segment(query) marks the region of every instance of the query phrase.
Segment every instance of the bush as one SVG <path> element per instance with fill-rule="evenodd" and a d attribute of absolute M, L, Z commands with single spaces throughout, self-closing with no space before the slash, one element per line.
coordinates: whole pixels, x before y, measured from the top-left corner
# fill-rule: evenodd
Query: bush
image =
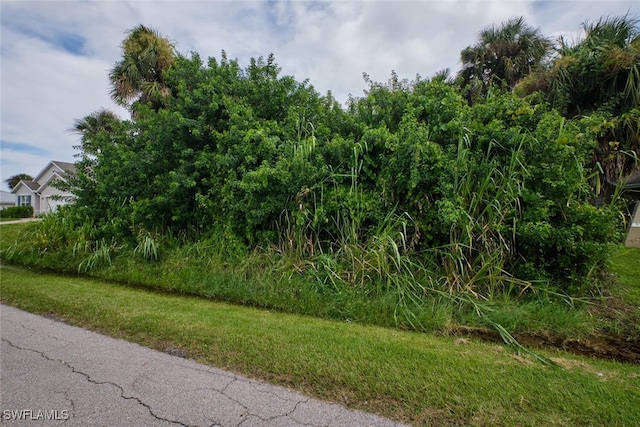
<path fill-rule="evenodd" d="M 32 206 L 13 206 L 0 210 L 0 218 L 17 218 L 15 219 L 24 218 L 29 218 L 33 216 L 34 211 Z"/>

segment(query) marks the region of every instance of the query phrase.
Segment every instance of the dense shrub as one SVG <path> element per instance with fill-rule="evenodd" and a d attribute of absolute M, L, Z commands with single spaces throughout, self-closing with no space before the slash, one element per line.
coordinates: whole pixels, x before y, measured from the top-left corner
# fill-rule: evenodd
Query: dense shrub
<path fill-rule="evenodd" d="M 32 206 L 11 206 L 13 207 L 8 207 L 4 209 L 0 210 L 0 218 L 17 218 L 15 219 L 24 218 L 28 218 L 33 217 L 34 211 Z"/>
<path fill-rule="evenodd" d="M 174 242 L 220 241 L 231 248 L 228 253 L 277 250 L 282 256 L 298 258 L 297 269 L 325 286 L 336 281 L 379 291 L 403 283 L 419 290 L 425 277 L 436 278 L 446 290 L 484 295 L 531 288 L 531 283 L 546 283 L 558 290 L 582 292 L 591 289 L 604 265 L 610 243 L 617 240 L 618 217 L 615 206 L 595 209 L 586 167 L 598 136 L 598 116 L 569 120 L 535 100 L 496 91 L 469 106 L 453 86 L 437 81 L 400 82 L 394 74 L 387 84 L 372 83 L 364 98 L 352 98 L 346 110 L 341 109 L 330 95 L 321 96 L 308 83 L 281 76 L 273 58 L 253 60 L 245 70 L 225 57 L 205 63 L 196 55 L 177 58 L 163 80 L 171 92 L 162 109 L 138 104 L 132 120 L 114 120 L 94 132 L 83 132 L 74 190 L 77 204 L 59 215 L 91 218 L 92 231 L 83 247 L 104 252 L 123 244 L 152 260 L 152 244 L 169 235 Z"/>

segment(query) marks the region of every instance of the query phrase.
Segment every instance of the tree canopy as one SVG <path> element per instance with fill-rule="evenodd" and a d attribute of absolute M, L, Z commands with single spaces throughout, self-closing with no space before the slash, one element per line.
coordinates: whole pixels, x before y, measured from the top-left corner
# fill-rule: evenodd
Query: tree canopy
<path fill-rule="evenodd" d="M 604 178 L 609 182 L 615 182 L 637 169 L 640 150 L 640 33 L 639 20 L 628 16 L 618 17 L 604 17 L 593 23 L 583 23 L 583 37 L 572 44 L 560 37 L 555 48 L 557 56 L 547 66 L 539 69 L 520 82 L 518 90 L 527 95 L 539 90 L 549 103 L 568 118 L 590 115 L 603 117 L 605 120 L 600 130 L 599 143 L 592 160 L 603 170 Z"/>
<path fill-rule="evenodd" d="M 164 83 L 163 73 L 168 70 L 173 62 L 175 53 L 173 43 L 153 29 L 140 25 L 130 31 L 122 44 L 123 58 L 115 64 L 109 73 L 112 88 L 111 93 L 112 99 L 122 106 L 132 107 L 133 102 L 149 103 L 155 108 L 159 108 L 169 94 L 169 89 Z"/>
<path fill-rule="evenodd" d="M 29 181 L 33 181 L 33 177 L 27 174 L 23 173 L 22 174 L 18 174 L 11 177 L 5 180 L 5 182 L 10 189 L 13 190 L 18 184 L 21 180 Z"/>
<path fill-rule="evenodd" d="M 494 25 L 486 28 L 480 32 L 479 39 L 475 44 L 464 49 L 461 53 L 462 68 L 458 76 L 463 80 L 463 84 L 476 86 L 475 90 L 484 94 L 491 85 L 502 85 L 511 90 L 518 81 L 540 67 L 550 52 L 551 42 L 541 34 L 540 30 L 527 25 L 523 17 L 511 19 L 500 26 Z"/>

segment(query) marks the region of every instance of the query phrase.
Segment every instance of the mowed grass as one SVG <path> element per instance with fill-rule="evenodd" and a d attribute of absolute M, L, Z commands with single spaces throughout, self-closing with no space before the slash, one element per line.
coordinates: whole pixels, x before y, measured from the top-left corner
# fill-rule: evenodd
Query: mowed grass
<path fill-rule="evenodd" d="M 0 298 L 2 302 L 31 312 L 58 316 L 67 322 L 164 351 L 180 352 L 198 361 L 296 389 L 314 396 L 417 425 L 623 425 L 635 426 L 640 418 L 640 366 L 579 357 L 557 352 L 542 352 L 559 365 L 547 366 L 502 346 L 453 337 L 448 338 L 294 315 L 220 303 L 203 299 L 156 293 L 97 280 L 40 273 L 8 266 L 0 269 Z"/>
<path fill-rule="evenodd" d="M 619 247 L 614 253 L 612 260 L 612 267 L 614 278 L 617 284 L 612 289 L 613 294 L 618 296 L 623 299 L 626 303 L 640 307 L 640 248 Z"/>
<path fill-rule="evenodd" d="M 3 224 L 0 228 L 0 242 L 3 246 L 12 244 L 15 240 L 21 231 L 25 229 L 25 225 L 29 223 L 14 223 L 12 224 Z M 13 219 L 5 219 L 3 222 L 13 221 Z"/>

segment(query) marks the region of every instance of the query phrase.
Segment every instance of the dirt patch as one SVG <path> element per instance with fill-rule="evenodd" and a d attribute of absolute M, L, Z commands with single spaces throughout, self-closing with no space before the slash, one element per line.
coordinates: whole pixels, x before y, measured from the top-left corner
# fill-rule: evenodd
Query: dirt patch
<path fill-rule="evenodd" d="M 574 353 L 588 356 L 634 363 L 640 363 L 640 342 L 638 339 L 632 340 L 627 340 L 616 336 L 594 335 L 579 339 L 570 339 L 562 340 L 528 334 L 517 334 L 513 336 L 522 344 L 527 346 L 544 347 L 550 347 L 560 349 Z"/>
<path fill-rule="evenodd" d="M 42 317 L 59 322 L 63 323 L 67 323 L 64 317 L 61 316 L 57 314 L 49 312 L 45 312 L 40 314 Z"/>
<path fill-rule="evenodd" d="M 555 348 L 577 354 L 607 359 L 640 364 L 640 339 L 630 339 L 620 336 L 595 334 L 581 339 L 564 339 L 544 334 L 537 334 L 517 333 L 512 336 L 522 345 L 529 348 Z M 488 342 L 499 343 L 503 342 L 498 332 L 480 328 L 460 327 L 453 331 L 453 335 L 458 337 L 462 336 L 477 338 Z"/>
<path fill-rule="evenodd" d="M 189 358 L 189 353 L 186 351 L 182 349 L 173 347 L 174 346 L 167 346 L 163 351 L 168 354 L 174 356 L 182 358 Z"/>
<path fill-rule="evenodd" d="M 606 294 L 601 299 L 590 306 L 589 313 L 595 318 L 599 328 L 589 336 L 578 338 L 564 338 L 544 333 L 513 333 L 512 336 L 522 345 L 529 348 L 551 348 L 563 350 L 576 354 L 631 363 L 640 364 L 640 307 L 627 303 L 620 298 L 610 294 Z M 459 337 L 471 337 L 494 343 L 502 343 L 503 341 L 498 332 L 493 330 L 474 327 L 460 327 L 452 330 L 452 335 Z"/>

